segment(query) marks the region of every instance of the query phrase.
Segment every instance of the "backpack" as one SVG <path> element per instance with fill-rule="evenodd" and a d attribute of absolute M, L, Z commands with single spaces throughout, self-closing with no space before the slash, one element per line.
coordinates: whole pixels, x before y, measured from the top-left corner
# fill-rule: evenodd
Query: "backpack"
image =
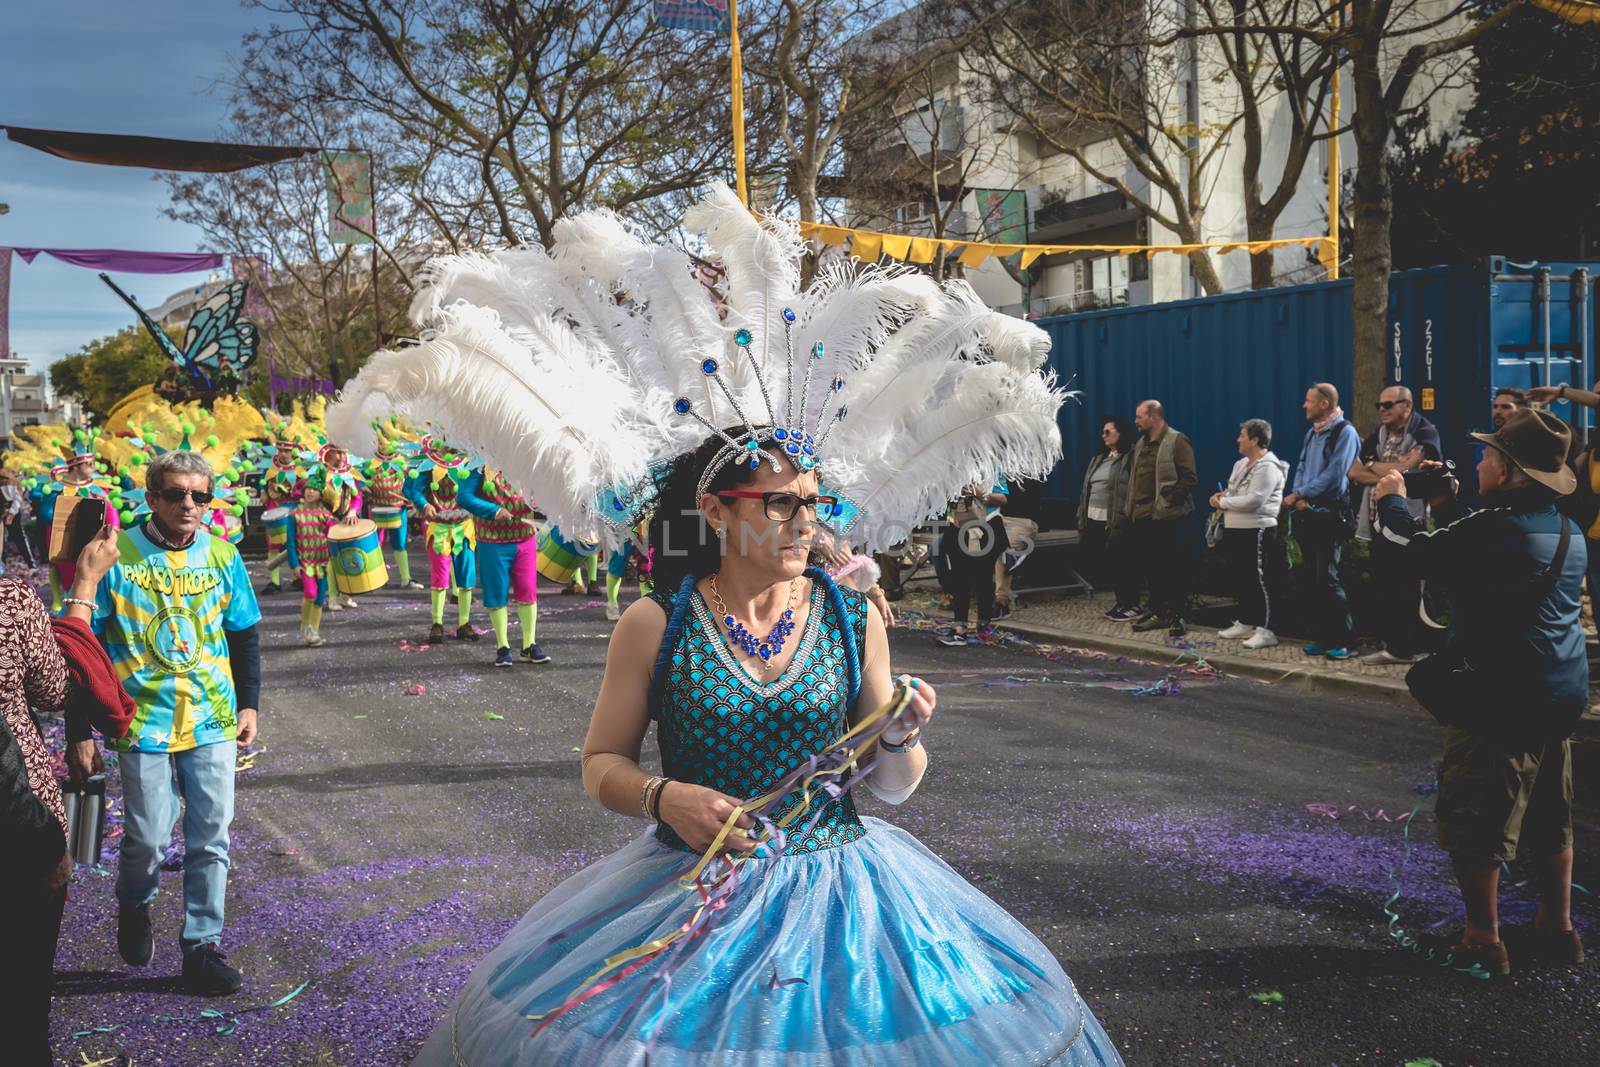
<path fill-rule="evenodd" d="M 1354 536 L 1358 527 L 1358 518 L 1346 476 L 1345 491 L 1336 499 L 1323 498 L 1308 502 L 1314 511 L 1327 516 L 1335 523 L 1335 534 L 1342 535 L 1341 539 L 1347 539 Z M 1352 425 L 1345 419 L 1340 419 L 1330 427 L 1324 441 L 1324 461 L 1331 458 L 1344 428 Z M 1303 447 L 1309 444 L 1316 432 L 1314 428 L 1307 431 Z"/>

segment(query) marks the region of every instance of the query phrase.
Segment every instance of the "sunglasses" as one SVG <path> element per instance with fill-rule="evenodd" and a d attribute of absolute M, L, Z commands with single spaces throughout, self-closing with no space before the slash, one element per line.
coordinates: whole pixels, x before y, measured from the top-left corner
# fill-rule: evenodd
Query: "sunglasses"
<path fill-rule="evenodd" d="M 1407 403 L 1407 401 L 1401 400 L 1396 401 L 1380 401 L 1375 404 L 1375 408 L 1380 411 L 1388 411 L 1400 404 Z"/>
<path fill-rule="evenodd" d="M 1107 437 L 1115 435 L 1117 431 L 1111 428 L 1102 429 L 1102 437 Z"/>
<path fill-rule="evenodd" d="M 840 510 L 838 498 L 833 496 L 802 497 L 794 493 L 782 492 L 724 491 L 717 494 L 718 498 L 752 499 L 762 500 L 766 517 L 775 521 L 790 521 L 801 507 L 809 507 L 819 519 L 829 519 L 837 516 Z"/>
<path fill-rule="evenodd" d="M 158 496 L 163 500 L 169 503 L 176 504 L 181 502 L 187 497 L 191 498 L 196 506 L 205 506 L 212 502 L 214 494 L 208 491 L 192 490 L 172 487 L 159 490 Z"/>

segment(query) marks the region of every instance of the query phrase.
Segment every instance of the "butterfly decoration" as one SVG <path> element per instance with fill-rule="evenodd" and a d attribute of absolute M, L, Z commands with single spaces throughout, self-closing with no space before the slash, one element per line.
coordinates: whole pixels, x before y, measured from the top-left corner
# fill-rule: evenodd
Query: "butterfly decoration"
<path fill-rule="evenodd" d="M 237 377 L 253 362 L 259 338 L 257 329 L 251 322 L 237 320 L 245 299 L 246 283 L 238 281 L 227 283 L 191 314 L 181 351 L 153 318 L 102 272 L 99 277 L 134 310 L 147 330 L 177 367 L 185 371 L 197 387 L 208 392 L 217 389 L 220 378 Z"/>

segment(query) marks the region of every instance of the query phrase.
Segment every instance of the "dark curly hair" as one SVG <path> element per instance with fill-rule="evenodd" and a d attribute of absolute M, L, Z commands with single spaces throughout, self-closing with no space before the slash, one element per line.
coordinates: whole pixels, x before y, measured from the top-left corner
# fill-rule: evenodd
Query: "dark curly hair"
<path fill-rule="evenodd" d="M 701 476 L 727 442 L 713 435 L 694 451 L 680 456 L 674 461 L 662 483 L 648 530 L 648 544 L 652 551 L 652 577 L 658 589 L 669 594 L 675 593 L 685 575 L 708 576 L 720 568 L 722 547 L 699 512 L 697 489 Z M 757 472 L 745 462 L 728 462 L 707 485 L 712 494 L 752 482 Z M 743 427 L 727 430 L 729 436 L 740 439 L 745 432 Z M 762 450 L 782 458 L 773 445 Z"/>

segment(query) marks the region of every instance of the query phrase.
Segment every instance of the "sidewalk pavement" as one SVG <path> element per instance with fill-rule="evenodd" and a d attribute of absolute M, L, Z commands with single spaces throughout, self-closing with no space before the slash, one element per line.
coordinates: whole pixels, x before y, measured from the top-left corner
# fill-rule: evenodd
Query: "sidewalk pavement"
<path fill-rule="evenodd" d="M 1426 715 L 1409 694 L 1404 681 L 1407 665 L 1363 665 L 1354 658 L 1339 662 L 1308 656 L 1301 651 L 1302 641 L 1284 637 L 1278 646 L 1261 650 L 1244 649 L 1242 640 L 1222 640 L 1215 628 L 1189 624 L 1187 636 L 1180 640 L 1169 639 L 1165 631 L 1135 633 L 1128 622 L 1114 622 L 1101 616 L 1114 605 L 1111 594 L 1096 594 L 1045 601 L 1033 600 L 996 623 L 997 627 L 1033 641 L 1099 650 L 1158 663 L 1172 660 L 1190 646 L 1221 673 L 1273 682 L 1291 682 L 1322 692 L 1386 701 L 1411 707 L 1420 715 Z M 902 605 L 946 617 L 949 612 L 930 603 L 931 597 L 919 590 L 909 594 Z"/>

